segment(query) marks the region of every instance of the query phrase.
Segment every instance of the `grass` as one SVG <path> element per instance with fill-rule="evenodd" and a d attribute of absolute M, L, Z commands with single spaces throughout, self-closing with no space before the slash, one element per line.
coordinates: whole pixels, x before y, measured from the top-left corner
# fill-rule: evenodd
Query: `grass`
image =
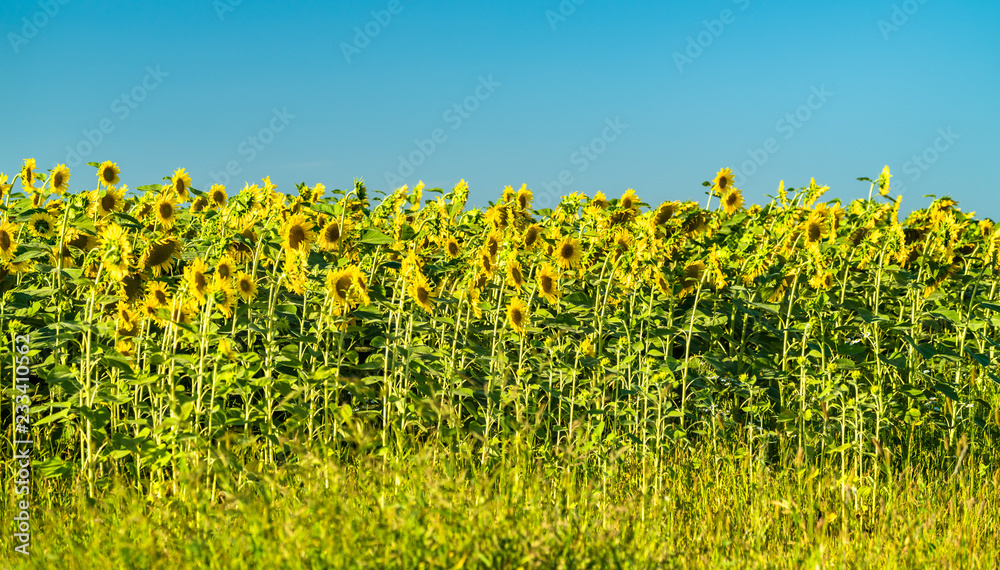
<path fill-rule="evenodd" d="M 803 464 L 767 465 L 728 449 L 721 453 L 703 449 L 677 453 L 659 466 L 622 461 L 572 462 L 512 445 L 509 454 L 484 466 L 475 457 L 435 446 L 402 457 L 375 457 L 348 462 L 306 456 L 299 464 L 256 476 L 255 482 L 217 481 L 214 493 L 210 479 L 183 480 L 177 491 L 152 498 L 125 485 L 111 484 L 90 501 L 82 488 L 52 488 L 41 498 L 31 559 L 4 554 L 14 568 L 306 568 L 341 567 L 396 568 L 696 567 L 717 568 L 936 567 L 989 568 L 997 558 L 1000 472 L 968 466 L 952 477 L 943 467 L 910 468 L 892 475 L 874 495 L 862 496 L 849 481 L 845 489 L 835 476 Z"/>

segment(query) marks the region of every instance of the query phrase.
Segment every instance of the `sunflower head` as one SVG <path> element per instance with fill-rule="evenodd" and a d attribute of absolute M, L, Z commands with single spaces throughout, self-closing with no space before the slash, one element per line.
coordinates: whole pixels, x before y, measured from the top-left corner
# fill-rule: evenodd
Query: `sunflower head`
<path fill-rule="evenodd" d="M 100 190 L 96 190 L 91 193 L 91 215 L 94 217 L 104 217 L 112 213 L 122 211 L 124 204 L 123 194 L 127 191 L 127 186 L 124 186 L 121 191 L 113 187 L 108 187 L 102 196 Z"/>
<path fill-rule="evenodd" d="M 185 168 L 178 168 L 170 178 L 171 184 L 170 188 L 179 196 L 182 201 L 187 201 L 190 195 L 191 177 L 185 170 Z"/>
<path fill-rule="evenodd" d="M 99 187 L 114 187 L 120 182 L 119 173 L 120 175 L 120 170 L 116 164 L 110 161 L 106 161 L 99 166 L 97 175 Z"/>
<path fill-rule="evenodd" d="M 177 220 L 177 202 L 172 193 L 166 193 L 157 198 L 153 204 L 152 211 L 154 217 L 157 222 L 162 228 L 167 229 L 171 228 Z"/>
<path fill-rule="evenodd" d="M 732 170 L 728 168 L 722 168 L 717 174 L 713 181 L 713 189 L 718 191 L 719 193 L 723 193 L 733 186 L 734 179 Z"/>
<path fill-rule="evenodd" d="M 120 281 L 127 275 L 132 256 L 132 249 L 131 242 L 124 229 L 119 225 L 112 223 L 105 227 L 101 233 L 100 247 L 102 254 L 102 263 L 105 270 L 112 279 Z"/>
<path fill-rule="evenodd" d="M 258 288 L 255 280 L 249 275 L 241 271 L 236 276 L 236 290 L 244 302 L 250 302 L 256 297 Z"/>
<path fill-rule="evenodd" d="M 521 290 L 526 280 L 520 263 L 515 260 L 509 264 L 507 270 L 507 276 L 509 285 L 515 288 L 519 291 Z"/>
<path fill-rule="evenodd" d="M 818 246 L 819 242 L 825 237 L 828 232 L 828 226 L 826 217 L 822 211 L 817 210 L 812 212 L 805 222 L 803 222 L 802 227 L 803 236 L 807 246 Z"/>
<path fill-rule="evenodd" d="M 35 159 L 25 159 L 20 173 L 22 186 L 26 191 L 34 191 L 35 172 L 37 168 Z"/>
<path fill-rule="evenodd" d="M 49 179 L 50 187 L 57 194 L 62 195 L 68 188 L 68 183 L 70 176 L 70 169 L 63 164 L 60 164 L 53 170 Z"/>
<path fill-rule="evenodd" d="M 677 202 L 664 202 L 657 210 L 654 217 L 654 222 L 656 226 L 661 226 L 667 223 L 675 214 L 677 210 Z"/>
<path fill-rule="evenodd" d="M 296 214 L 288 219 L 282 231 L 282 245 L 287 249 L 297 250 L 300 249 L 308 249 L 314 237 L 313 226 L 302 214 Z"/>
<path fill-rule="evenodd" d="M 580 241 L 570 236 L 566 236 L 559 242 L 556 245 L 553 252 L 559 266 L 568 269 L 577 267 L 582 259 L 582 247 Z"/>
<path fill-rule="evenodd" d="M 556 304 L 558 301 L 559 291 L 558 287 L 559 275 L 549 264 L 545 264 L 538 273 L 537 277 L 538 287 L 538 292 L 545 300 L 551 304 Z"/>
<path fill-rule="evenodd" d="M 412 282 L 410 290 L 412 296 L 417 305 L 428 313 L 433 313 L 434 306 L 433 302 L 434 294 L 434 290 L 429 284 L 423 276 L 420 276 Z"/>
<path fill-rule="evenodd" d="M 319 233 L 318 244 L 324 250 L 328 251 L 337 247 L 340 241 L 342 234 L 339 222 L 336 219 L 332 219 L 324 225 Z"/>
<path fill-rule="evenodd" d="M 732 215 L 739 211 L 742 208 L 744 201 L 740 190 L 734 186 L 732 186 L 722 193 L 722 204 L 721 206 L 727 215 Z"/>
<path fill-rule="evenodd" d="M 210 187 L 208 198 L 209 207 L 217 209 L 225 206 L 228 200 L 228 198 L 225 187 L 222 185 L 216 184 Z"/>
<path fill-rule="evenodd" d="M 701 283 L 706 271 L 706 266 L 704 262 L 700 261 L 695 261 L 687 264 L 683 271 L 682 283 L 685 294 L 693 290 Z"/>
<path fill-rule="evenodd" d="M 28 224 L 34 234 L 43 239 L 48 239 L 54 236 L 57 228 L 55 219 L 51 215 L 46 212 L 33 214 L 29 219 Z"/>
<path fill-rule="evenodd" d="M 525 183 L 517 193 L 516 197 L 516 201 L 520 210 L 524 211 L 529 209 L 533 200 L 533 194 L 531 190 L 527 188 Z"/>
<path fill-rule="evenodd" d="M 640 201 L 633 189 L 629 188 L 624 194 L 619 201 L 619 205 L 622 209 L 629 210 L 638 210 Z"/>
<path fill-rule="evenodd" d="M 0 225 L 0 258 L 6 261 L 12 259 L 17 248 L 18 244 L 14 237 L 17 235 L 17 227 L 8 220 L 4 220 Z"/>
<path fill-rule="evenodd" d="M 528 322 L 528 316 L 527 307 L 523 301 L 518 297 L 514 297 L 509 304 L 507 312 L 508 321 L 512 328 L 519 334 L 524 334 L 526 326 Z"/>
<path fill-rule="evenodd" d="M 533 249 L 541 244 L 542 228 L 539 224 L 533 224 L 526 229 L 524 233 L 523 240 L 524 247 L 527 249 Z"/>

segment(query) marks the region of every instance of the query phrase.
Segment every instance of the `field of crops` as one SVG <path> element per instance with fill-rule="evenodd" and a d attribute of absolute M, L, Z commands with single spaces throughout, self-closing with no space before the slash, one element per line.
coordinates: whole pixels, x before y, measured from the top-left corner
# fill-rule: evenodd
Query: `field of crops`
<path fill-rule="evenodd" d="M 452 189 L 404 188 L 376 198 L 360 180 L 344 191 L 318 185 L 279 190 L 267 179 L 240 189 L 195 190 L 183 167 L 159 184 L 128 189 L 112 162 L 43 173 L 28 159 L 15 181 L 0 175 L 4 209 L 0 230 L 2 350 L 4 480 L 17 479 L 15 439 L 32 437 L 31 491 L 37 518 L 31 561 L 44 567 L 41 552 L 85 566 L 85 552 L 102 551 L 109 564 L 177 566 L 212 559 L 221 567 L 240 566 L 226 544 L 264 565 L 294 565 L 300 554 L 314 561 L 437 566 L 546 566 L 566 557 L 601 566 L 639 559 L 648 564 L 905 564 L 988 565 L 997 548 L 1000 407 L 996 353 L 1000 345 L 1000 231 L 943 196 L 901 221 L 887 169 L 870 182 L 870 197 L 843 205 L 813 180 L 799 188 L 779 187 L 768 205 L 746 205 L 727 168 L 706 183 L 707 201 L 647 204 L 635 193 L 562 196 L 554 209 L 534 210 L 532 190 L 507 187 L 489 208 L 466 210 L 469 187 L 463 180 Z M 96 518 L 137 529 L 131 538 L 89 520 Z M 9 484 L 7 513 L 19 499 Z"/>

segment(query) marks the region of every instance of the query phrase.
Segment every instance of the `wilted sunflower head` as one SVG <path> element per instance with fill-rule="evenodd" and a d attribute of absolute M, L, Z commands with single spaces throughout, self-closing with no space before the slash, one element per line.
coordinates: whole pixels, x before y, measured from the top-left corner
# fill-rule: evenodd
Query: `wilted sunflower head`
<path fill-rule="evenodd" d="M 509 305 L 507 311 L 508 321 L 514 330 L 520 334 L 524 334 L 528 319 L 527 307 L 519 297 L 513 297 Z"/>
<path fill-rule="evenodd" d="M 727 168 L 722 168 L 717 174 L 713 181 L 713 186 L 720 192 L 725 192 L 729 187 L 733 185 L 733 173 L 731 169 Z"/>
<path fill-rule="evenodd" d="M 659 226 L 668 222 L 674 215 L 677 209 L 677 202 L 664 202 L 657 210 L 654 219 L 655 225 Z"/>
<path fill-rule="evenodd" d="M 115 186 L 119 183 L 120 179 L 119 177 L 120 171 L 116 164 L 110 161 L 106 161 L 99 166 L 97 175 L 99 180 L 99 186 L 111 187 Z"/>
<path fill-rule="evenodd" d="M 56 221 L 50 214 L 44 212 L 33 214 L 29 219 L 28 224 L 34 234 L 43 239 L 51 238 L 56 233 Z"/>
<path fill-rule="evenodd" d="M 177 239 L 170 237 L 165 237 L 151 242 L 144 253 L 140 263 L 143 269 L 149 269 L 154 277 L 158 277 L 162 272 L 168 272 L 172 269 L 175 258 L 179 257 L 183 249 L 181 242 Z"/>
<path fill-rule="evenodd" d="M 67 190 L 70 176 L 70 169 L 63 164 L 60 164 L 53 170 L 49 179 L 51 190 L 60 195 Z"/>
<path fill-rule="evenodd" d="M 686 292 L 692 290 L 700 284 L 705 273 L 706 266 L 704 262 L 700 261 L 694 261 L 685 266 L 683 273 L 682 283 Z"/>
<path fill-rule="evenodd" d="M 225 187 L 222 185 L 216 184 L 210 187 L 208 196 L 209 206 L 213 208 L 221 208 L 225 206 L 228 200 L 228 198 Z"/>
<path fill-rule="evenodd" d="M 185 168 L 178 168 L 174 173 L 170 179 L 171 181 L 171 189 L 184 201 L 188 200 L 190 195 L 191 177 L 185 170 Z"/>

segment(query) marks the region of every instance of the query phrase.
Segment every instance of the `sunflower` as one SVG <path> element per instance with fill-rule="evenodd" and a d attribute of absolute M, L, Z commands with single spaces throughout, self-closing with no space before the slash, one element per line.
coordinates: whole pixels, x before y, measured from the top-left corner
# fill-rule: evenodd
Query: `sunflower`
<path fill-rule="evenodd" d="M 180 325 L 190 325 L 192 322 L 192 315 L 195 311 L 195 306 L 191 303 L 180 303 L 175 300 L 171 307 L 169 320 Z"/>
<path fill-rule="evenodd" d="M 488 253 L 492 261 L 495 260 L 500 248 L 501 241 L 500 243 L 501 236 L 495 232 L 492 232 L 487 238 L 484 248 Z"/>
<path fill-rule="evenodd" d="M 577 267 L 582 257 L 582 249 L 580 241 L 569 236 L 565 236 L 555 247 L 554 252 L 557 261 L 560 266 L 566 269 Z"/>
<path fill-rule="evenodd" d="M 173 177 L 170 177 L 171 184 L 170 188 L 181 198 L 181 201 L 187 201 L 190 195 L 189 190 L 191 183 L 191 179 L 190 174 L 186 173 L 185 168 L 180 168 L 174 171 Z"/>
<path fill-rule="evenodd" d="M 208 271 L 208 266 L 202 258 L 198 257 L 191 264 L 184 268 L 184 278 L 188 283 L 188 288 L 194 296 L 199 304 L 205 302 L 205 296 L 208 292 L 209 288 L 209 283 L 208 276 L 204 274 Z"/>
<path fill-rule="evenodd" d="M 806 245 L 812 247 L 818 247 L 819 243 L 828 232 L 828 225 L 826 221 L 826 217 L 820 209 L 812 212 L 805 222 L 804 221 L 801 227 L 805 239 Z"/>
<path fill-rule="evenodd" d="M 319 247 L 326 251 L 332 250 L 339 244 L 341 237 L 341 230 L 339 222 L 335 219 L 332 219 L 324 225 L 319 233 L 318 242 Z"/>
<path fill-rule="evenodd" d="M 284 249 L 307 249 L 314 238 L 313 225 L 302 214 L 297 214 L 289 218 L 282 230 L 282 241 Z"/>
<path fill-rule="evenodd" d="M 542 297 L 551 304 L 557 304 L 559 292 L 558 287 L 559 276 L 551 265 L 546 263 L 538 273 L 537 279 L 539 291 Z"/>
<path fill-rule="evenodd" d="M 457 240 L 453 237 L 448 237 L 445 242 L 445 246 L 444 247 L 447 254 L 452 258 L 456 258 L 460 255 L 461 251 L 460 245 Z"/>
<path fill-rule="evenodd" d="M 255 280 L 249 275 L 241 271 L 236 276 L 236 289 L 244 302 L 250 302 L 257 296 L 257 285 Z"/>
<path fill-rule="evenodd" d="M 138 322 L 139 314 L 128 307 L 127 303 L 119 301 L 116 312 L 116 332 L 119 337 L 131 337 L 136 335 L 138 331 Z"/>
<path fill-rule="evenodd" d="M 528 316 L 527 307 L 519 297 L 513 297 L 508 307 L 507 312 L 508 321 L 514 330 L 520 334 L 524 334 L 526 326 L 528 322 Z"/>
<path fill-rule="evenodd" d="M 627 190 L 619 201 L 619 206 L 623 209 L 636 211 L 638 208 L 640 201 L 633 189 L 629 188 Z"/>
<path fill-rule="evenodd" d="M 129 303 L 133 303 L 139 300 L 143 292 L 143 276 L 139 273 L 130 273 L 121 280 L 118 285 L 119 296 Z"/>
<path fill-rule="evenodd" d="M 8 176 L 0 172 L 0 199 L 2 199 L 7 193 L 12 185 L 12 183 L 8 183 Z"/>
<path fill-rule="evenodd" d="M 517 192 L 516 199 L 517 203 L 520 209 L 524 211 L 529 209 L 533 200 L 533 194 L 531 190 L 527 188 L 526 184 Z"/>
<path fill-rule="evenodd" d="M 594 206 L 601 209 L 606 209 L 610 205 L 605 194 L 600 191 L 596 191 L 594 198 L 589 202 Z"/>
<path fill-rule="evenodd" d="M 91 193 L 92 202 L 91 203 L 91 216 L 106 216 L 114 212 L 122 211 L 124 203 L 123 196 L 127 189 L 127 185 L 120 191 L 112 187 L 108 187 L 104 195 L 100 196 L 100 191 L 96 190 Z"/>
<path fill-rule="evenodd" d="M 235 262 L 227 255 L 223 255 L 216 266 L 215 277 L 216 282 L 229 284 L 232 280 L 232 278 L 235 273 Z"/>
<path fill-rule="evenodd" d="M 700 285 L 705 274 L 706 266 L 703 261 L 695 261 L 687 264 L 684 268 L 682 282 L 683 288 L 682 295 L 686 295 Z"/>
<path fill-rule="evenodd" d="M 160 196 L 156 199 L 153 205 L 153 214 L 156 220 L 164 229 L 170 229 L 177 220 L 177 210 L 176 205 L 177 203 L 172 194 L 167 193 Z"/>
<path fill-rule="evenodd" d="M 739 211 L 742 208 L 744 201 L 740 190 L 734 186 L 730 186 L 722 195 L 722 207 L 727 215 L 732 215 Z"/>
<path fill-rule="evenodd" d="M 131 243 L 123 228 L 116 224 L 112 223 L 102 230 L 100 246 L 102 253 L 102 263 L 104 268 L 113 280 L 120 280 L 127 276 L 132 254 L 132 248 Z"/>
<path fill-rule="evenodd" d="M 147 304 L 154 309 L 165 308 L 170 305 L 171 299 L 171 295 L 168 290 L 166 283 L 159 281 L 150 281 L 146 287 L 146 296 Z"/>
<path fill-rule="evenodd" d="M 170 237 L 164 237 L 157 240 L 150 242 L 139 262 L 139 266 L 145 269 L 149 269 L 154 277 L 158 277 L 164 272 L 169 273 L 173 268 L 175 258 L 179 257 L 183 249 L 181 242 L 177 239 Z"/>
<path fill-rule="evenodd" d="M 14 261 L 12 260 L 7 262 L 9 269 L 13 271 L 15 274 L 22 275 L 35 271 L 35 263 L 34 259 L 24 259 L 20 261 Z M 18 248 L 14 251 L 13 256 L 15 259 L 26 253 L 25 247 L 18 246 Z"/>
<path fill-rule="evenodd" d="M 340 306 L 346 305 L 349 301 L 351 289 L 353 282 L 351 268 L 346 268 L 336 271 L 328 272 L 326 282 L 328 292 L 334 300 L 335 305 Z"/>
<path fill-rule="evenodd" d="M 810 284 L 814 289 L 821 290 L 819 289 L 825 290 L 830 289 L 834 283 L 834 278 L 832 273 L 828 271 L 824 271 L 820 270 L 810 280 Z"/>
<path fill-rule="evenodd" d="M 526 280 L 520 264 L 517 260 L 515 260 L 508 264 L 507 273 L 507 281 L 509 285 L 515 288 L 519 291 L 521 290 Z"/>
<path fill-rule="evenodd" d="M 60 195 L 68 189 L 68 183 L 70 176 L 70 169 L 63 164 L 59 164 L 56 168 L 52 170 L 49 181 L 51 190 Z"/>
<path fill-rule="evenodd" d="M 20 175 L 21 177 L 22 186 L 26 191 L 30 190 L 34 190 L 35 171 L 37 167 L 35 159 L 25 159 Z"/>
<path fill-rule="evenodd" d="M 224 185 L 214 184 L 209 191 L 209 205 L 213 208 L 221 208 L 225 206 L 228 200 L 228 197 Z"/>
<path fill-rule="evenodd" d="M 495 265 L 492 258 L 489 254 L 488 250 L 485 247 L 478 250 L 477 259 L 477 263 L 482 269 L 484 274 L 491 276 L 495 270 Z"/>
<path fill-rule="evenodd" d="M 542 230 L 541 225 L 535 224 L 528 227 L 525 231 L 523 239 L 523 243 L 526 249 L 532 249 L 538 246 L 541 242 Z"/>
<path fill-rule="evenodd" d="M 428 313 L 433 313 L 433 303 L 434 291 L 430 286 L 425 277 L 421 275 L 412 282 L 410 289 L 411 294 L 414 300 L 422 309 Z"/>
<path fill-rule="evenodd" d="M 194 213 L 200 213 L 205 211 L 209 204 L 209 202 L 207 198 L 203 196 L 198 196 L 191 204 L 191 211 Z"/>
<path fill-rule="evenodd" d="M 115 186 L 119 183 L 120 179 L 119 177 L 120 171 L 116 164 L 110 161 L 106 161 L 99 166 L 97 176 L 99 180 L 99 186 L 111 187 Z"/>
<path fill-rule="evenodd" d="M 673 293 L 670 285 L 662 273 L 662 272 L 657 271 L 656 280 L 656 285 L 662 294 L 669 297 Z"/>
<path fill-rule="evenodd" d="M 722 168 L 717 174 L 713 181 L 713 188 L 718 190 L 720 192 L 724 192 L 733 185 L 734 179 L 732 170 L 728 168 Z"/>
<path fill-rule="evenodd" d="M 678 204 L 675 202 L 666 202 L 661 204 L 655 213 L 654 220 L 655 225 L 660 226 L 668 222 L 674 215 L 677 211 Z"/>
<path fill-rule="evenodd" d="M 229 282 L 221 281 L 216 281 L 211 290 L 211 294 L 215 305 L 222 314 L 227 318 L 232 318 L 237 295 L 235 290 Z"/>
<path fill-rule="evenodd" d="M 48 239 L 55 235 L 56 225 L 55 219 L 46 212 L 33 214 L 29 219 L 28 224 L 33 233 L 43 239 Z"/>

